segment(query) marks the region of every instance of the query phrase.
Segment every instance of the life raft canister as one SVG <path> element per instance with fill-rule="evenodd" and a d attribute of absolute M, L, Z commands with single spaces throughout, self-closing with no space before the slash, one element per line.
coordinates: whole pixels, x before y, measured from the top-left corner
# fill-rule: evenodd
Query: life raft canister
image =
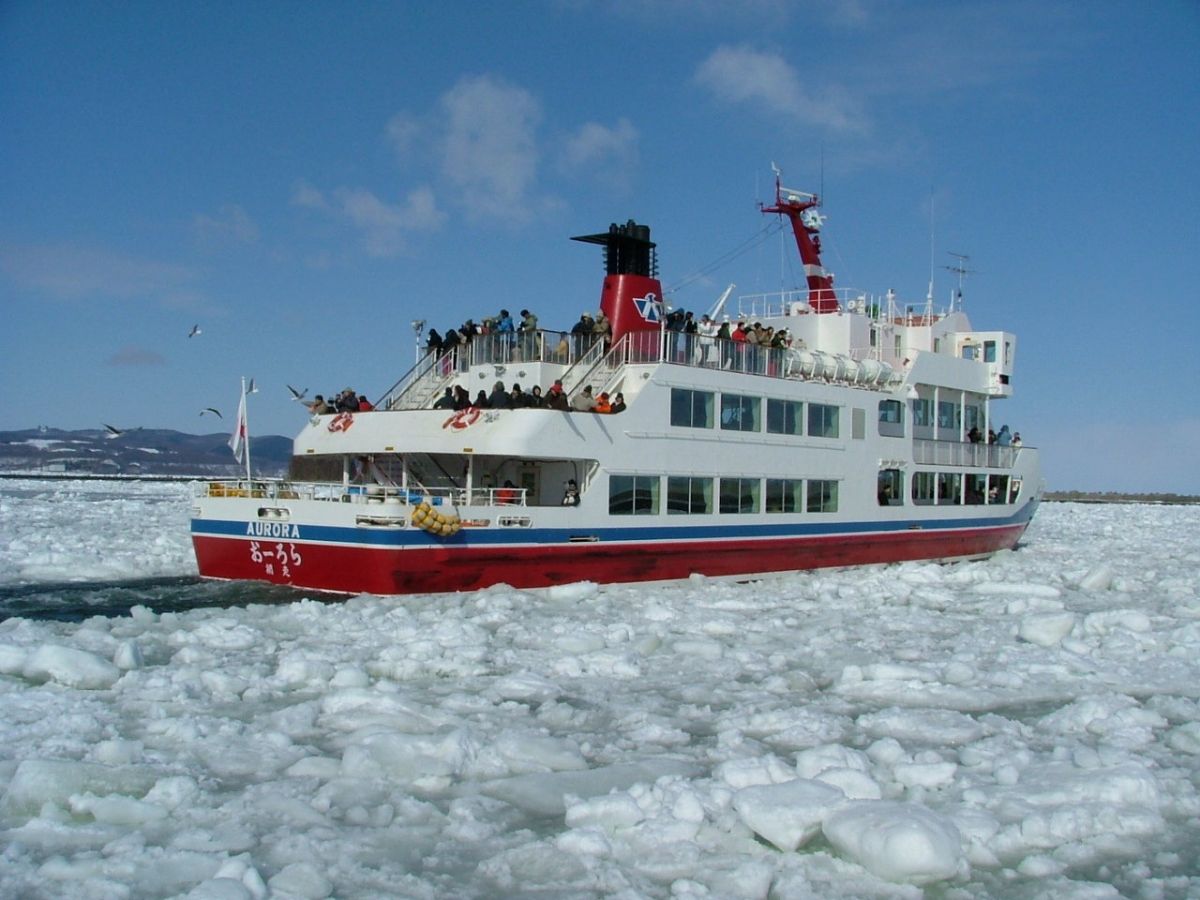
<path fill-rule="evenodd" d="M 435 536 L 448 537 L 458 532 L 462 526 L 460 518 L 456 511 L 444 513 L 434 508 L 426 498 L 414 510 L 411 518 L 413 525 L 420 527 Z"/>
<path fill-rule="evenodd" d="M 353 425 L 354 419 L 353 414 L 348 411 L 344 411 L 334 416 L 327 426 L 329 432 L 345 432 Z"/>
<path fill-rule="evenodd" d="M 449 427 L 458 430 L 464 429 L 475 423 L 479 418 L 481 414 L 480 408 L 476 406 L 472 406 L 457 411 L 444 422 L 442 427 L 445 428 Z"/>

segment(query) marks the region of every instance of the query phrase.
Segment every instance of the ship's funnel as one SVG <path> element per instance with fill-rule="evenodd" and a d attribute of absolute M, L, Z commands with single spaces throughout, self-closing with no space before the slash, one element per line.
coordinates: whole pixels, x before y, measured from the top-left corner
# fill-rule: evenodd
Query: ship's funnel
<path fill-rule="evenodd" d="M 600 309 L 610 321 L 614 343 L 628 332 L 661 329 L 663 313 L 662 287 L 657 277 L 656 246 L 650 239 L 650 228 L 630 220 L 623 225 L 612 224 L 606 233 L 573 237 L 572 240 L 603 245 L 605 249 L 606 275 L 601 293 Z"/>

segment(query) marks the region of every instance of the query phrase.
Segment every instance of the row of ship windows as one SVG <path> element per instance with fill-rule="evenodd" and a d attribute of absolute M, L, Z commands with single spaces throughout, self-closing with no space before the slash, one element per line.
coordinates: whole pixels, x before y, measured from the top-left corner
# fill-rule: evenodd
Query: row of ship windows
<path fill-rule="evenodd" d="M 827 404 L 807 403 L 807 417 L 804 402 L 767 398 L 765 424 L 768 433 L 800 436 L 806 433 L 810 436 L 837 439 L 839 435 L 839 407 Z M 715 395 L 711 392 L 690 389 L 672 388 L 670 425 L 682 427 L 711 428 L 715 426 Z M 723 393 L 720 397 L 719 420 L 721 429 L 748 432 L 758 432 L 762 430 L 763 397 Z"/>
<path fill-rule="evenodd" d="M 614 515 L 659 515 L 664 503 L 666 513 L 682 515 L 780 513 L 832 513 L 838 510 L 838 481 L 829 479 L 790 479 L 690 476 L 665 476 L 665 499 L 662 475 L 611 475 L 609 479 L 609 514 Z M 916 472 L 910 477 L 912 505 L 966 505 L 1015 503 L 1022 483 L 1008 476 L 950 472 Z M 897 469 L 884 469 L 879 474 L 878 501 L 880 505 L 904 505 L 904 473 Z"/>
<path fill-rule="evenodd" d="M 719 420 L 720 429 L 747 432 L 763 431 L 763 397 L 721 393 L 718 409 L 714 392 L 673 387 L 671 394 L 671 426 L 713 429 Z M 840 435 L 839 406 L 811 402 L 806 404 L 800 401 L 765 398 L 765 429 L 767 433 L 837 439 Z M 911 400 L 913 425 L 917 428 L 937 428 L 958 432 L 966 418 L 966 427 L 984 427 L 983 406 L 939 400 L 936 405 L 928 398 Z M 880 433 L 889 436 L 904 436 L 904 402 L 893 399 L 879 400 L 878 417 Z"/>
<path fill-rule="evenodd" d="M 830 513 L 838 510 L 838 481 L 823 479 L 764 479 L 750 478 L 718 478 L 699 476 L 666 476 L 665 508 L 668 514 L 700 515 L 713 513 L 736 514 L 756 513 L 762 511 L 784 513 Z M 609 479 L 609 512 L 613 515 L 659 515 L 663 505 L 662 477 L 655 475 L 611 475 Z"/>

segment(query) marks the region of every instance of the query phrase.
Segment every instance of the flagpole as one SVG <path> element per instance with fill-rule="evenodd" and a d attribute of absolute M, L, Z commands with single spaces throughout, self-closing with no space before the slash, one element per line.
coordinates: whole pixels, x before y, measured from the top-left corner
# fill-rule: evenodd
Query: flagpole
<path fill-rule="evenodd" d="M 241 376 L 242 404 L 244 411 L 242 421 L 240 427 L 244 430 L 247 489 L 250 490 L 251 471 L 250 434 L 248 424 L 248 408 L 245 377 Z"/>

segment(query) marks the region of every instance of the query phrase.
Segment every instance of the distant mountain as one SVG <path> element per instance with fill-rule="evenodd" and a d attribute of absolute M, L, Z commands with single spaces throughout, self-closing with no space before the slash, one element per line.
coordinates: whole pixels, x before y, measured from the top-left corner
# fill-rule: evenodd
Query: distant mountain
<path fill-rule="evenodd" d="M 49 428 L 0 432 L 0 472 L 41 472 L 45 473 L 204 476 L 236 475 L 244 472 L 244 467 L 236 461 L 229 446 L 227 433 L 196 435 L 162 429 L 131 429 L 114 436 L 102 429 L 68 431 Z M 255 475 L 274 476 L 286 474 L 293 447 L 292 438 L 274 435 L 252 437 L 250 441 L 252 470 Z"/>

